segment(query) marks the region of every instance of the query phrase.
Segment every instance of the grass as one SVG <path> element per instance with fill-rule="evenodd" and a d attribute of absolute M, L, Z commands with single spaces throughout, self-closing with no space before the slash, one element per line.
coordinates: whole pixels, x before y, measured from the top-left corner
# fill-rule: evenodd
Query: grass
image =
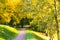
<path fill-rule="evenodd" d="M 45 40 L 49 40 L 49 37 L 48 37 L 43 34 L 39 32 L 31 31 L 33 33 L 39 37 L 40 37 Z"/>
<path fill-rule="evenodd" d="M 26 40 L 37 40 L 35 35 L 32 33 L 26 33 Z"/>
<path fill-rule="evenodd" d="M 19 31 L 11 27 L 3 25 L 0 25 L 0 40 L 13 40 L 13 38 L 17 35 Z"/>
<path fill-rule="evenodd" d="M 40 37 L 36 35 L 32 32 L 29 30 L 27 30 L 26 33 L 26 40 L 45 40 Z"/>
<path fill-rule="evenodd" d="M 37 40 L 41 39 L 42 40 L 49 40 L 50 37 L 45 36 L 45 34 L 40 32 L 33 31 L 29 30 L 26 31 L 30 31 L 29 32 L 34 34 L 38 37 L 35 37 L 39 39 Z M 57 40 L 57 36 L 55 32 L 54 36 L 54 40 Z M 59 34 L 59 36 L 60 36 L 60 35 Z"/>
<path fill-rule="evenodd" d="M 49 40 L 49 37 L 48 37 L 43 34 L 42 33 L 29 30 L 26 31 L 29 32 L 35 35 L 38 40 L 40 39 L 43 40 Z"/>

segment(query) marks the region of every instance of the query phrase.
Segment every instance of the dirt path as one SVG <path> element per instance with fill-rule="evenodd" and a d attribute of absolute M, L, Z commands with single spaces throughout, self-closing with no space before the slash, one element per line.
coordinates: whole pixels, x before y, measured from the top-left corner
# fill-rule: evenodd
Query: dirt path
<path fill-rule="evenodd" d="M 25 37 L 26 31 L 24 27 L 16 37 L 14 40 L 25 40 Z"/>

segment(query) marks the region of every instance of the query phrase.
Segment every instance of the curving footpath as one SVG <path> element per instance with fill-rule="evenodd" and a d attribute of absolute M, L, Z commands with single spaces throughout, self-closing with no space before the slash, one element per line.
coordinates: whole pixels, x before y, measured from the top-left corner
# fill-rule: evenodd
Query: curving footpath
<path fill-rule="evenodd" d="M 24 27 L 17 36 L 17 38 L 16 36 L 14 40 L 25 40 L 25 37 L 26 31 Z"/>

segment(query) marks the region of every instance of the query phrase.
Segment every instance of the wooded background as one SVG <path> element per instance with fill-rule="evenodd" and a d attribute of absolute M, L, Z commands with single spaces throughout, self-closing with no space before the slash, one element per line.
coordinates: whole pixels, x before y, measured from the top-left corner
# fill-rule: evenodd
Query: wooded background
<path fill-rule="evenodd" d="M 54 0 L 17 0 L 17 1 L 16 0 L 0 0 L 0 24 L 3 24 L 3 25 L 8 25 L 16 28 L 23 28 L 24 27 L 24 25 L 30 25 L 31 26 L 30 29 L 35 30 L 35 31 L 39 31 L 39 32 L 47 32 L 48 31 L 48 33 L 53 35 L 53 33 L 56 33 L 57 30 L 57 24 L 58 24 L 58 30 L 60 30 L 59 28 L 60 28 L 60 0 L 56 0 L 56 10 L 55 11 Z M 57 22 L 56 22 L 57 19 Z M 57 23 L 57 22 L 59 22 Z M 52 30 L 53 30 L 53 31 Z M 59 31 L 58 32 L 59 32 Z"/>

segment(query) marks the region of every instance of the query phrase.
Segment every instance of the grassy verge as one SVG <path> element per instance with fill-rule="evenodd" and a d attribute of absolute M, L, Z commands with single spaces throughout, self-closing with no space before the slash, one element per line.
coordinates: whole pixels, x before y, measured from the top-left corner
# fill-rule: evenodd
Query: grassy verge
<path fill-rule="evenodd" d="M 45 40 L 35 34 L 29 30 L 27 30 L 26 33 L 26 40 Z"/>
<path fill-rule="evenodd" d="M 18 30 L 15 29 L 11 27 L 4 25 L 0 25 L 0 40 L 11 40 L 18 34 Z"/>
<path fill-rule="evenodd" d="M 31 31 L 32 30 L 27 30 L 27 32 L 30 31 L 28 32 L 32 33 L 42 40 L 49 40 L 49 37 L 45 36 L 45 35 L 39 32 Z"/>

